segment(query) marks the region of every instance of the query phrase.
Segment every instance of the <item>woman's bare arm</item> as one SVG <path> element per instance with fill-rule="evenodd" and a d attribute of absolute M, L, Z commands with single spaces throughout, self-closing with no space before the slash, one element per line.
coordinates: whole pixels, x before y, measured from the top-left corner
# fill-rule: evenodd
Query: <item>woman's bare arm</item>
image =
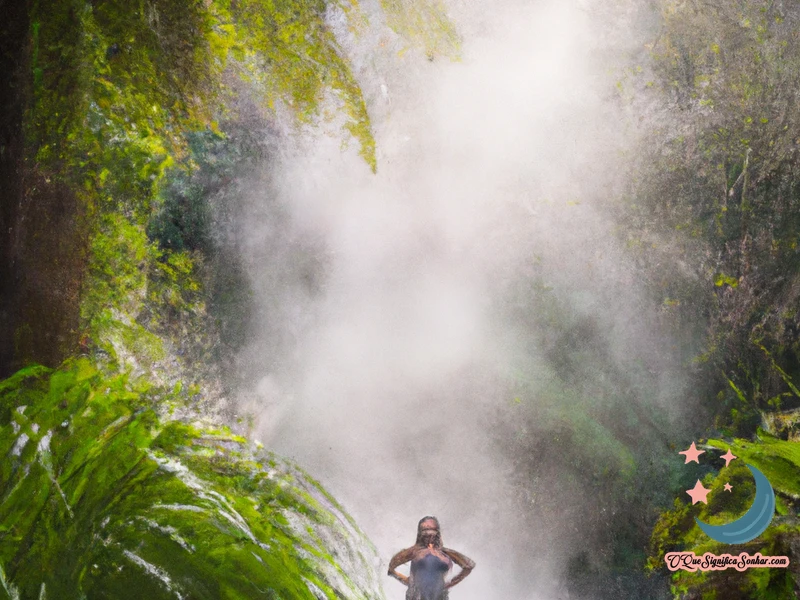
<path fill-rule="evenodd" d="M 388 575 L 396 579 L 408 587 L 409 584 L 409 578 L 401 573 L 396 571 L 397 567 L 410 561 L 414 555 L 415 547 L 411 547 L 399 552 L 391 559 L 389 564 Z"/>
<path fill-rule="evenodd" d="M 450 581 L 446 584 L 446 588 L 448 589 L 456 585 L 470 574 L 475 566 L 475 562 L 459 552 L 446 548 L 442 548 L 442 552 L 449 556 L 462 570 Z"/>

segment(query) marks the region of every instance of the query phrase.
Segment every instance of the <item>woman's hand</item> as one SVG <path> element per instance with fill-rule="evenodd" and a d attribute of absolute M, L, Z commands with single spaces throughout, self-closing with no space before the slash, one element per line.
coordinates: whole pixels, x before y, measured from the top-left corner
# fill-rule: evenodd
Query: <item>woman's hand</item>
<path fill-rule="evenodd" d="M 389 575 L 393 577 L 399 581 L 407 587 L 409 586 L 409 578 L 406 576 L 396 571 L 392 570 L 393 571 L 389 571 Z"/>

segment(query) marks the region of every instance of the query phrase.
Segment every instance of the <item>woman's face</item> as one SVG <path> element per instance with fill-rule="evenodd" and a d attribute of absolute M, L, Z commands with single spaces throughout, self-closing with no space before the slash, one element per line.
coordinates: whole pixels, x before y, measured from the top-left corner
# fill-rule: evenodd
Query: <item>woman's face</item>
<path fill-rule="evenodd" d="M 436 543 L 439 532 L 438 524 L 432 520 L 426 520 L 421 523 L 419 527 L 419 535 L 421 542 L 425 545 Z"/>

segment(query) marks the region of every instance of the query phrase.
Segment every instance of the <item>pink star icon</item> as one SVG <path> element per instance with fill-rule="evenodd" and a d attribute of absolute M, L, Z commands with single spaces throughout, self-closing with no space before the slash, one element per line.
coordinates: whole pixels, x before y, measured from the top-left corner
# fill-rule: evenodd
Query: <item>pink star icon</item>
<path fill-rule="evenodd" d="M 724 490 L 727 491 L 731 492 L 732 491 L 732 487 L 729 482 L 724 485 Z"/>
<path fill-rule="evenodd" d="M 700 480 L 697 480 L 696 484 L 694 488 L 685 492 L 689 494 L 692 499 L 692 503 L 693 505 L 698 502 L 702 502 L 707 504 L 707 496 L 710 491 L 709 489 L 704 488 Z"/>
<path fill-rule="evenodd" d="M 699 464 L 699 455 L 705 453 L 705 451 L 698 451 L 693 441 L 690 448 L 685 451 L 678 452 L 686 456 L 685 465 L 693 461 Z"/>
<path fill-rule="evenodd" d="M 737 458 L 735 455 L 734 456 L 729 448 L 727 452 L 727 453 L 721 456 L 726 462 L 726 467 L 728 466 L 731 461 Z"/>

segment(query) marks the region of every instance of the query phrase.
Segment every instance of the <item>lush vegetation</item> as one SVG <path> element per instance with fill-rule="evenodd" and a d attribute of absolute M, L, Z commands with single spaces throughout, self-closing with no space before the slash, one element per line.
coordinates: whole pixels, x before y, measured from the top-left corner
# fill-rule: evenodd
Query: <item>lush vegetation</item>
<path fill-rule="evenodd" d="M 0 594 L 10 598 L 379 598 L 383 594 L 373 576 L 373 548 L 333 499 L 298 468 L 214 424 L 197 421 L 218 389 L 217 373 L 245 335 L 248 290 L 236 258 L 213 236 L 211 200 L 221 197 L 237 173 L 263 158 L 262 134 L 277 109 L 289 114 L 297 126 L 313 125 L 326 114 L 338 115 L 346 138 L 354 139 L 368 168 L 377 169 L 371 125 L 359 85 L 328 24 L 331 11 L 340 11 L 356 30 L 366 21 L 356 3 L 319 0 L 155 1 L 137 2 L 71 0 L 20 3 L 11 28 L 2 30 L 3 62 L 14 69 L 11 105 L 19 109 L 0 125 L 23 133 L 20 146 L 2 148 L 3 169 L 15 178 L 3 192 L 0 216 L 14 236 L 3 248 L 3 271 L 15 285 L 3 289 L 3 327 L 14 332 L 0 372 L 18 371 L 0 384 L 0 416 L 5 460 L 0 479 Z M 405 12 L 446 20 L 435 4 L 418 0 L 384 6 L 400 31 L 415 31 Z M 427 52 L 454 55 L 457 41 L 451 26 L 420 33 Z M 255 103 L 259 130 L 240 109 Z"/>
<path fill-rule="evenodd" d="M 102 372 L 82 358 L 54 371 L 39 366 L 22 370 L 0 385 L 0 415 L 3 451 L 0 556 L 4 598 L 310 598 L 376 598 L 381 595 L 371 567 L 373 549 L 339 506 L 304 472 L 228 431 L 168 417 L 186 405 L 191 396 L 180 389 L 158 389 L 146 380 Z"/>
<path fill-rule="evenodd" d="M 794 409 L 800 405 L 796 383 L 800 368 L 798 345 L 800 198 L 797 186 L 797 113 L 793 92 L 800 83 L 800 12 L 794 4 L 756 0 L 723 3 L 691 0 L 659 2 L 659 24 L 649 48 L 648 67 L 634 71 L 626 84 L 633 105 L 647 117 L 639 158 L 634 167 L 629 194 L 619 208 L 629 246 L 639 260 L 655 302 L 662 304 L 662 313 L 692 359 L 698 436 L 719 437 L 708 444 L 721 448 L 731 447 L 736 455 L 762 469 L 778 491 L 780 515 L 766 533 L 747 545 L 747 550 L 790 555 L 798 537 L 795 482 L 800 474 Z M 709 505 L 688 506 L 688 497 L 676 486 L 677 504 L 663 514 L 653 535 L 651 566 L 663 568 L 662 556 L 666 549 L 723 550 L 703 536 L 691 516 L 733 518 L 748 508 L 748 471 L 737 460 L 728 468 L 705 475 L 704 481 L 714 483 Z M 791 573 L 774 570 L 753 570 L 740 575 L 727 572 L 704 575 L 674 574 L 673 591 L 676 598 L 793 598 L 798 586 Z M 722 496 L 718 489 L 729 478 L 743 495 Z"/>
<path fill-rule="evenodd" d="M 1 443 L 7 458 L 0 472 L 0 595 L 15 597 L 328 597 L 378 597 L 368 543 L 336 504 L 300 470 L 216 425 L 198 422 L 225 362 L 246 339 L 248 288 L 238 257 L 215 235 L 214 222 L 236 177 L 265 157 L 244 97 L 257 100 L 258 128 L 267 129 L 274 110 L 289 113 L 299 127 L 317 123 L 331 110 L 372 171 L 378 167 L 367 107 L 352 70 L 327 22 L 337 10 L 356 34 L 367 24 L 356 2 L 317 0 L 155 0 L 143 2 L 69 0 L 24 3 L 24 33 L 11 53 L 4 37 L 0 61 L 15 55 L 15 94 L 17 114 L 22 146 L 2 146 L 0 162 L 11 156 L 17 178 L 2 193 L 2 224 L 15 230 L 3 247 L 3 270 L 14 286 L 1 306 L 13 306 L 13 356 L 1 370 L 18 372 L 0 384 Z M 507 364 L 518 411 L 508 449 L 529 497 L 519 499 L 522 511 L 544 503 L 529 482 L 539 460 L 548 460 L 574 498 L 593 497 L 596 506 L 560 505 L 605 553 L 576 556 L 570 588 L 578 597 L 657 597 L 670 576 L 675 598 L 787 598 L 797 593 L 796 570 L 759 570 L 707 574 L 665 573 L 662 556 L 669 550 L 730 551 L 704 538 L 693 517 L 725 523 L 749 507 L 752 483 L 744 461 L 760 467 L 777 491 L 779 515 L 765 534 L 740 549 L 792 557 L 798 542 L 800 363 L 800 191 L 797 186 L 798 115 L 794 92 L 800 84 L 800 8 L 772 0 L 662 0 L 634 5 L 655 27 L 647 51 L 618 86 L 643 137 L 630 162 L 629 187 L 616 205 L 619 229 L 664 323 L 690 360 L 697 437 L 709 438 L 706 448 L 731 448 L 740 459 L 724 468 L 714 460 L 693 471 L 683 466 L 661 416 L 639 400 L 651 394 L 645 364 L 616 364 L 604 323 L 577 312 L 535 272 L 514 282 L 506 297 L 518 298 L 520 333 L 545 358 L 541 364 Z M 438 1 L 382 1 L 388 24 L 433 55 L 457 56 L 459 42 Z M 689 505 L 684 493 L 697 476 L 712 488 L 709 505 Z M 646 562 L 654 575 L 647 583 L 642 572 Z M 735 495 L 720 490 L 730 480 Z"/>
<path fill-rule="evenodd" d="M 325 17 L 331 11 L 342 11 L 356 31 L 365 21 L 357 5 L 320 0 L 187 2 L 173 0 L 139 3 L 69 1 L 54 3 L 34 2 L 28 11 L 29 35 L 20 57 L 27 91 L 23 96 L 25 146 L 19 165 L 24 182 L 24 200 L 7 198 L 3 203 L 22 206 L 12 224 L 20 233 L 10 261 L 19 261 L 18 272 L 38 274 L 49 286 L 22 276 L 16 304 L 21 308 L 14 329 L 14 366 L 32 361 L 53 364 L 72 354 L 80 344 L 120 350 L 120 341 L 144 329 L 156 333 L 147 323 L 162 324 L 171 316 L 203 309 L 195 293 L 204 274 L 198 269 L 211 251 L 205 202 L 231 179 L 232 161 L 242 164 L 259 152 L 243 135 L 242 96 L 255 99 L 267 113 L 280 107 L 291 114 L 299 125 L 316 122 L 331 107 L 340 116 L 346 135 L 355 139 L 368 166 L 376 170 L 374 139 L 362 93 Z M 408 15 L 435 15 L 446 23 L 435 5 L 423 1 L 385 4 L 391 21 L 405 32 L 415 28 Z M 455 53 L 457 40 L 450 26 L 419 32 L 428 52 Z M 169 214 L 181 213 L 183 233 L 176 236 Z M 156 341 L 138 342 L 137 354 L 146 348 L 153 358 Z"/>

